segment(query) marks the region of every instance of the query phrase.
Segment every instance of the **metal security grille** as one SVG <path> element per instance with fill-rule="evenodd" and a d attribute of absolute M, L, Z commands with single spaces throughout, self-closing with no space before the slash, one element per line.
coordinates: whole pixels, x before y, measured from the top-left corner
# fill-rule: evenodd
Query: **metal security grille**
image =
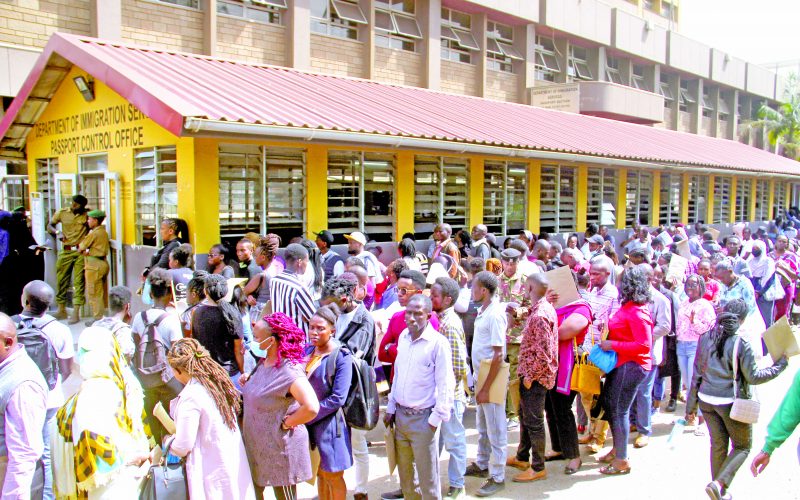
<path fill-rule="evenodd" d="M 691 175 L 689 181 L 689 193 L 688 222 L 692 224 L 699 222 L 706 222 L 706 210 L 707 204 L 706 200 L 708 193 L 708 175 Z"/>
<path fill-rule="evenodd" d="M 765 180 L 756 180 L 756 201 L 755 212 L 752 217 L 756 221 L 765 221 L 769 219 L 771 215 L 768 213 L 769 207 L 769 181 Z"/>
<path fill-rule="evenodd" d="M 45 224 L 49 222 L 55 211 L 56 203 L 55 198 L 55 189 L 53 185 L 53 175 L 58 172 L 58 158 L 36 159 L 36 177 L 37 191 L 40 192 L 43 204 L 43 212 L 45 219 Z"/>
<path fill-rule="evenodd" d="M 177 163 L 176 148 L 172 146 L 135 150 L 135 194 L 136 240 L 137 244 L 161 246 L 161 237 L 157 227 L 164 218 L 177 217 L 178 196 L 177 191 Z"/>
<path fill-rule="evenodd" d="M 787 208 L 786 203 L 786 182 L 776 181 L 775 186 L 774 194 L 773 209 L 776 214 L 782 214 L 785 209 Z"/>
<path fill-rule="evenodd" d="M 741 222 L 750 220 L 750 216 L 749 212 L 750 208 L 751 184 L 751 180 L 748 178 L 738 178 L 737 180 L 735 202 L 735 220 Z"/>
<path fill-rule="evenodd" d="M 680 174 L 672 173 L 662 173 L 660 181 L 659 223 L 671 225 L 680 222 L 680 208 L 682 188 L 682 178 Z"/>
<path fill-rule="evenodd" d="M 576 173 L 574 167 L 561 167 L 553 165 L 542 165 L 541 170 L 540 221 L 540 227 L 542 231 L 554 233 L 571 232 L 576 230 Z"/>
<path fill-rule="evenodd" d="M 650 172 L 635 170 L 630 170 L 627 174 L 626 197 L 626 225 L 630 226 L 635 220 L 642 224 L 648 224 L 650 212 L 650 203 L 653 184 L 653 174 Z"/>
<path fill-rule="evenodd" d="M 725 176 L 716 176 L 714 182 L 714 206 L 712 223 L 726 223 L 730 221 L 731 209 L 731 190 L 732 178 Z"/>
<path fill-rule="evenodd" d="M 444 157 L 416 156 L 415 161 L 414 213 L 415 232 L 418 237 L 432 233 L 435 225 L 440 222 L 448 223 L 456 230 L 467 227 L 468 213 L 469 161 L 465 159 Z"/>
<path fill-rule="evenodd" d="M 506 235 L 521 231 L 526 225 L 526 208 L 525 185 L 527 178 L 527 166 L 523 163 L 500 162 L 486 161 L 484 167 L 484 212 L 483 221 L 490 231 L 496 234 Z"/>
<path fill-rule="evenodd" d="M 612 168 L 588 168 L 588 196 L 587 223 L 594 223 L 600 225 L 613 225 L 616 221 L 615 207 L 616 203 L 617 184 L 618 180 L 616 170 Z"/>
<path fill-rule="evenodd" d="M 342 234 L 357 230 L 364 232 L 371 238 L 381 240 L 394 238 L 394 190 L 395 168 L 393 155 L 356 152 L 330 151 L 328 159 L 328 229 L 335 234 Z"/>

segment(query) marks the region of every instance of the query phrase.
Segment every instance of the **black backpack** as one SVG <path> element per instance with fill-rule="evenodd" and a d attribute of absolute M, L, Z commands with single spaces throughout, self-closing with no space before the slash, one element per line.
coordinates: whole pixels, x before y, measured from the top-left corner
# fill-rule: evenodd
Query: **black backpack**
<path fill-rule="evenodd" d="M 162 375 L 163 371 L 169 369 L 166 357 L 167 345 L 160 335 L 157 328 L 160 323 L 166 318 L 168 313 L 164 312 L 153 321 L 148 323 L 146 313 L 142 311 L 140 315 L 142 322 L 145 326 L 144 331 L 141 335 L 134 334 L 135 348 L 133 367 L 144 389 L 149 389 L 165 384 Z"/>
<path fill-rule="evenodd" d="M 341 411 L 347 424 L 351 427 L 362 430 L 373 430 L 377 424 L 379 419 L 379 396 L 377 388 L 375 372 L 372 366 L 359 356 L 351 356 L 352 362 L 352 379 L 349 391 Z M 326 368 L 326 376 L 328 384 L 332 388 L 336 367 L 336 361 L 341 349 L 347 349 L 337 342 L 337 345 L 328 357 L 329 359 Z"/>
<path fill-rule="evenodd" d="M 43 324 L 38 324 L 35 318 L 20 317 L 20 315 L 16 315 L 11 318 L 17 329 L 17 339 L 19 344 L 23 345 L 27 354 L 35 363 L 41 371 L 50 390 L 53 390 L 57 384 L 59 372 L 59 364 L 56 351 L 49 338 L 43 331 L 45 327 L 56 320 L 54 319 Z"/>

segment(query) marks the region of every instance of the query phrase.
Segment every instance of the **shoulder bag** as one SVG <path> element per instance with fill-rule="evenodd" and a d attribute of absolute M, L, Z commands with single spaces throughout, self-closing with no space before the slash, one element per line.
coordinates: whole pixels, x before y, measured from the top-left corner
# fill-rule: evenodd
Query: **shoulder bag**
<path fill-rule="evenodd" d="M 168 443 L 160 464 L 155 464 L 151 466 L 142 484 L 142 488 L 139 500 L 189 500 L 187 477 L 185 463 L 185 459 L 180 459 L 177 463 L 172 463 L 168 460 L 170 447 L 174 438 Z"/>
<path fill-rule="evenodd" d="M 776 271 L 770 279 L 763 293 L 764 299 L 770 302 L 782 300 L 785 296 L 785 291 L 783 287 L 782 280 L 778 278 Z"/>
<path fill-rule="evenodd" d="M 738 386 L 737 382 L 738 374 L 738 352 L 741 341 L 741 337 L 737 336 L 734 345 L 732 361 L 733 368 L 734 400 L 730 412 L 730 418 L 737 421 L 748 424 L 755 424 L 758 420 L 760 409 L 760 402 L 755 399 L 751 399 L 739 398 Z"/>
<path fill-rule="evenodd" d="M 579 354 L 576 339 L 573 339 L 574 345 L 575 357 L 570 386 L 572 390 L 582 393 L 586 393 L 594 395 L 600 394 L 600 382 L 602 374 L 599 368 L 593 364 L 588 359 L 588 353 L 584 352 Z M 592 345 L 594 345 L 593 335 L 589 334 L 592 339 Z"/>

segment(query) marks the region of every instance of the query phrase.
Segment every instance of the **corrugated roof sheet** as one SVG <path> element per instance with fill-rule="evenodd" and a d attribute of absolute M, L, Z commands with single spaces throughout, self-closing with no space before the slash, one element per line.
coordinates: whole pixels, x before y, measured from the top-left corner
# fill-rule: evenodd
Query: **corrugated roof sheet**
<path fill-rule="evenodd" d="M 30 77 L 0 125 L 0 136 L 5 134 L 27 95 L 33 87 L 51 55 L 58 54 L 115 90 L 158 123 L 177 135 L 190 135 L 183 127 L 185 118 L 192 118 L 315 129 L 346 131 L 558 152 L 686 166 L 699 166 L 784 174 L 800 174 L 800 163 L 738 142 L 516 104 L 355 79 L 304 72 L 291 69 L 234 62 L 195 55 L 143 48 L 74 35 L 54 34 Z"/>

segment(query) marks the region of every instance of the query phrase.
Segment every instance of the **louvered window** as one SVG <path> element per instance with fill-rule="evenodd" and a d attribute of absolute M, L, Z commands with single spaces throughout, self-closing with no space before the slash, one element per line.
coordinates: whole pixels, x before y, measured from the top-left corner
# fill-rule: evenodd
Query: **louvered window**
<path fill-rule="evenodd" d="M 773 205 L 774 203 L 774 210 L 776 214 L 782 214 L 785 209 L 787 208 L 786 203 L 786 183 L 781 181 L 776 181 L 775 185 L 774 198 Z"/>
<path fill-rule="evenodd" d="M 626 199 L 626 225 L 630 226 L 635 221 L 645 225 L 649 222 L 651 196 L 653 185 L 653 174 L 650 172 L 634 170 L 630 170 L 627 174 Z"/>
<path fill-rule="evenodd" d="M 689 194 L 688 223 L 693 224 L 699 222 L 706 222 L 706 210 L 707 205 L 706 201 L 708 194 L 708 175 L 691 175 L 689 182 Z"/>
<path fill-rule="evenodd" d="M 486 161 L 484 167 L 484 212 L 483 221 L 491 233 L 502 235 L 516 234 L 526 227 L 525 221 L 526 211 L 525 185 L 527 181 L 527 169 L 525 163 L 499 162 Z"/>
<path fill-rule="evenodd" d="M 431 234 L 435 225 L 441 222 L 449 223 L 455 230 L 467 227 L 468 213 L 469 160 L 457 158 L 418 156 L 415 159 L 415 198 L 414 202 L 415 220 L 415 234 L 419 237 Z"/>
<path fill-rule="evenodd" d="M 738 178 L 736 188 L 735 213 L 735 217 L 738 222 L 750 221 L 750 214 L 751 182 L 750 178 Z"/>
<path fill-rule="evenodd" d="M 671 225 L 680 222 L 680 210 L 682 186 L 682 178 L 680 174 L 670 173 L 662 173 L 660 183 L 659 223 Z"/>
<path fill-rule="evenodd" d="M 588 194 L 587 223 L 594 223 L 600 225 L 614 225 L 616 222 L 616 212 L 615 208 L 616 204 L 617 182 L 617 171 L 612 168 L 588 168 Z"/>
<path fill-rule="evenodd" d="M 756 203 L 755 212 L 753 216 L 753 221 L 765 221 L 771 218 L 768 212 L 769 196 L 769 180 L 756 180 Z"/>
<path fill-rule="evenodd" d="M 58 172 L 58 158 L 36 159 L 36 189 L 41 195 L 44 218 L 44 223 L 48 224 L 56 209 L 55 192 L 53 182 L 53 175 Z"/>
<path fill-rule="evenodd" d="M 541 170 L 540 221 L 540 231 L 555 233 L 571 232 L 576 230 L 576 173 L 574 167 L 561 167 L 554 165 L 542 165 Z"/>
<path fill-rule="evenodd" d="M 714 210 L 712 223 L 726 223 L 730 221 L 731 209 L 731 178 L 726 176 L 717 176 L 714 181 Z"/>
<path fill-rule="evenodd" d="M 394 201 L 395 168 L 393 155 L 356 152 L 330 151 L 328 159 L 328 229 L 335 234 L 342 234 L 357 230 L 366 233 L 369 238 L 384 241 L 394 239 Z"/>
<path fill-rule="evenodd" d="M 251 145 L 222 144 L 219 151 L 219 204 L 220 232 L 222 236 L 239 237 L 250 231 L 262 234 L 269 232 L 277 233 L 286 240 L 303 233 L 305 229 L 305 157 L 303 149 L 268 148 Z"/>
<path fill-rule="evenodd" d="M 134 155 L 135 161 L 135 191 L 136 243 L 153 246 L 161 246 L 161 240 L 159 228 L 160 221 L 166 218 L 177 217 L 178 194 L 177 189 L 177 161 L 176 148 L 172 146 L 136 150 Z"/>

